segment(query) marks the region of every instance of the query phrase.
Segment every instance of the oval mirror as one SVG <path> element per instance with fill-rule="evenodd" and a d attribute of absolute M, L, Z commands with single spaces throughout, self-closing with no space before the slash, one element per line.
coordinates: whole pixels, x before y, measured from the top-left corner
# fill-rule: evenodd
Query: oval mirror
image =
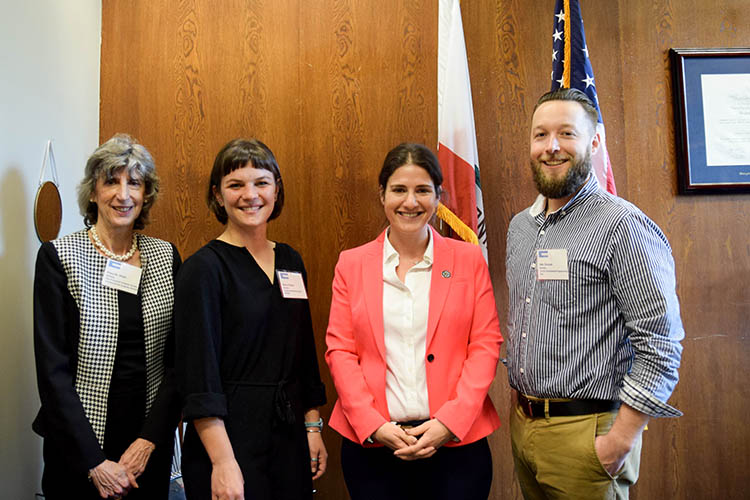
<path fill-rule="evenodd" d="M 34 220 L 36 232 L 41 242 L 45 242 L 55 239 L 58 235 L 61 226 L 62 212 L 61 198 L 56 184 L 50 181 L 46 181 L 38 188 L 35 200 L 34 209 Z"/>

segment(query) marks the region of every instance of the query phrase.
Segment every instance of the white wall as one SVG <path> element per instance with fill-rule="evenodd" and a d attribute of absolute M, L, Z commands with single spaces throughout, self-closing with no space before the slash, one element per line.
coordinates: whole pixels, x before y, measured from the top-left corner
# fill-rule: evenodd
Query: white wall
<path fill-rule="evenodd" d="M 53 138 L 63 205 L 62 235 L 83 227 L 75 199 L 75 186 L 82 175 L 84 163 L 98 143 L 101 0 L 0 0 L 0 497 L 10 499 L 32 499 L 41 489 L 41 439 L 32 432 L 30 426 L 39 406 L 34 367 L 32 335 L 32 287 L 35 258 L 39 245 L 33 222 L 33 205 L 46 141 Z"/>

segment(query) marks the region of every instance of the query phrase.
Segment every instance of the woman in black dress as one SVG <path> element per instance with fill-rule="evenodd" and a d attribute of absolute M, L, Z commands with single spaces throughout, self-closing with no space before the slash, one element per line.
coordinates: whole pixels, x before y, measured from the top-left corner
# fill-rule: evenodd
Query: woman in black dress
<path fill-rule="evenodd" d="M 152 157 L 145 148 L 126 135 L 117 135 L 100 146 L 89 159 L 78 191 L 80 208 L 87 228 L 42 245 L 37 256 L 34 287 L 34 346 L 41 408 L 32 428 L 44 438 L 42 489 L 46 499 L 121 498 L 167 498 L 175 428 L 181 412 L 172 370 L 173 356 L 172 320 L 173 278 L 181 259 L 172 244 L 133 232 L 144 227 L 160 186 Z M 112 268 L 133 270 L 132 288 L 108 277 Z"/>
<path fill-rule="evenodd" d="M 186 260 L 178 277 L 176 288 L 177 373 L 184 400 L 183 417 L 189 423 L 183 448 L 182 467 L 187 499 L 299 499 L 312 497 L 312 481 L 325 473 L 327 454 L 321 436 L 322 420 L 316 408 L 325 403 L 325 392 L 319 373 L 308 300 L 305 293 L 306 272 L 300 255 L 288 245 L 267 240 L 267 224 L 280 214 L 285 196 L 278 165 L 271 151 L 261 141 L 237 139 L 227 144 L 217 155 L 210 177 L 207 202 L 219 221 L 226 225 L 225 231 Z"/>

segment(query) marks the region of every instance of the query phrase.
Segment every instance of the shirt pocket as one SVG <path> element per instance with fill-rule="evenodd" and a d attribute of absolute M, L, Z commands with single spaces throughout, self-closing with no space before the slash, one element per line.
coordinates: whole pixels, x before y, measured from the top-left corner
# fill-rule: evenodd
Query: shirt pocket
<path fill-rule="evenodd" d="M 539 294 L 541 301 L 554 310 L 559 313 L 564 313 L 567 306 L 574 302 L 576 296 L 575 289 L 573 285 L 574 279 L 572 273 L 569 273 L 569 279 L 565 280 L 544 280 L 538 281 L 536 286 L 539 288 Z"/>
<path fill-rule="evenodd" d="M 568 261 L 569 275 L 567 280 L 544 280 L 537 283 L 540 288 L 540 297 L 543 302 L 559 313 L 564 314 L 579 314 L 580 306 L 585 308 L 585 304 L 578 304 L 579 300 L 586 302 L 591 297 L 601 295 L 602 287 L 607 285 L 608 277 L 600 262 L 594 259 L 579 259 L 575 258 Z"/>

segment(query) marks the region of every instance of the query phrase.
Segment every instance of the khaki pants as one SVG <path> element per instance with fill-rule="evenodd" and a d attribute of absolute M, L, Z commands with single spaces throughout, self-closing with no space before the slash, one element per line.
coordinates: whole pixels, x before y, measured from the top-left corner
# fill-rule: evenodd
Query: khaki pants
<path fill-rule="evenodd" d="M 528 418 L 517 404 L 511 412 L 510 427 L 514 463 L 523 495 L 526 500 L 566 499 L 628 499 L 629 488 L 638 478 L 642 442 L 640 437 L 619 472 L 613 477 L 602 466 L 595 451 L 594 442 L 596 436 L 607 434 L 618 412 L 612 412 L 568 417 Z"/>

